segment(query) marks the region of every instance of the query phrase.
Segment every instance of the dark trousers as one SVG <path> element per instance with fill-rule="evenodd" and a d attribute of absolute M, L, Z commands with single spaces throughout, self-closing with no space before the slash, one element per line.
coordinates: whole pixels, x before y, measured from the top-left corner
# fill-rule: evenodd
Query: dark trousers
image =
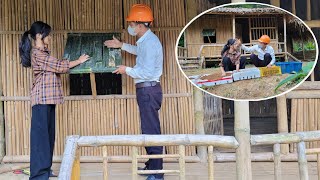
<path fill-rule="evenodd" d="M 232 63 L 230 58 L 228 57 L 223 57 L 222 63 L 223 65 L 224 70 L 227 71 L 231 71 L 236 70 L 236 65 Z M 239 70 L 240 69 L 245 69 L 246 62 L 246 58 L 245 57 L 241 57 L 240 60 Z"/>
<path fill-rule="evenodd" d="M 50 171 L 52 164 L 52 160 L 54 147 L 55 135 L 55 105 L 34 105 L 32 108 L 31 131 L 30 136 L 31 144 L 30 167 L 30 172 L 31 174 L 29 180 L 49 180 Z"/>
<path fill-rule="evenodd" d="M 265 67 L 271 62 L 272 58 L 270 54 L 268 53 L 267 52 L 264 56 L 264 59 L 262 60 L 259 59 L 257 55 L 253 54 L 250 55 L 251 62 L 257 67 Z"/>
<path fill-rule="evenodd" d="M 157 86 L 149 87 L 137 88 L 136 91 L 137 96 L 137 100 L 139 108 L 141 121 L 141 126 L 142 134 L 149 134 L 154 135 L 161 134 L 160 122 L 159 117 L 159 111 L 161 107 L 162 99 L 162 90 L 160 84 L 155 85 Z M 163 169 L 163 159 L 149 159 L 146 163 L 146 167 L 150 170 L 159 170 Z M 152 147 L 147 147 L 145 148 L 148 155 L 157 154 L 162 154 L 163 152 L 163 147 L 161 146 L 154 146 Z M 154 176 L 158 177 L 156 178 L 162 178 L 164 174 L 158 174 Z"/>

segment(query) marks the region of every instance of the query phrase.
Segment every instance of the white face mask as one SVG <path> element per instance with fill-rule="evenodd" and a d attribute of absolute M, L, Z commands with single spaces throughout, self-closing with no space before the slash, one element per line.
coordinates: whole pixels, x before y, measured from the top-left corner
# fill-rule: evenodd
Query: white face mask
<path fill-rule="evenodd" d="M 132 28 L 129 24 L 127 31 L 128 29 L 128 33 L 133 36 L 136 36 L 137 35 L 137 31 L 136 33 L 135 30 L 137 28 Z"/>

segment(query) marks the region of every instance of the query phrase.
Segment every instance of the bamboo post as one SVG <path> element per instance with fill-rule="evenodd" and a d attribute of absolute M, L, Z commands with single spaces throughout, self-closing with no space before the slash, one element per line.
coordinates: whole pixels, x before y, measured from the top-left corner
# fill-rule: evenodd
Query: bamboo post
<path fill-rule="evenodd" d="M 280 7 L 280 0 L 271 0 L 271 4 L 275 6 Z"/>
<path fill-rule="evenodd" d="M 75 160 L 74 160 L 72 169 L 71 180 L 80 180 L 80 152 L 79 148 L 76 148 Z"/>
<path fill-rule="evenodd" d="M 317 168 L 318 180 L 320 180 L 320 155 L 318 152 L 317 157 Z"/>
<path fill-rule="evenodd" d="M 133 146 L 132 149 L 132 180 L 137 180 L 138 178 L 138 172 L 137 174 L 138 168 L 138 162 L 137 158 L 138 154 L 138 148 L 135 146 Z"/>
<path fill-rule="evenodd" d="M 288 133 L 288 126 L 287 109 L 286 97 L 287 96 L 283 95 L 276 98 L 277 104 L 277 110 L 278 128 L 278 132 L 281 133 Z M 281 153 L 284 154 L 288 154 L 289 152 L 289 145 L 287 144 L 281 144 Z"/>
<path fill-rule="evenodd" d="M 213 146 L 208 146 L 208 178 L 209 180 L 213 180 L 214 178 L 214 166 L 213 151 Z"/>
<path fill-rule="evenodd" d="M 97 95 L 96 87 L 95 74 L 94 73 L 90 73 L 90 77 L 91 87 L 93 98 L 96 99 Z"/>
<path fill-rule="evenodd" d="M 274 160 L 274 176 L 275 180 L 281 180 L 281 157 L 280 146 L 281 148 L 280 144 L 274 144 L 273 148 Z"/>
<path fill-rule="evenodd" d="M 108 180 L 108 163 L 107 150 L 107 146 L 103 146 L 103 172 L 104 180 Z"/>
<path fill-rule="evenodd" d="M 203 135 L 205 134 L 203 120 L 204 120 L 204 116 L 203 97 L 203 92 L 197 88 L 195 86 L 194 89 L 194 102 L 195 120 L 195 128 L 196 134 L 200 134 Z M 201 162 L 206 162 L 207 160 L 207 154 L 206 147 L 204 146 L 197 146 L 198 151 L 197 152 L 198 157 L 199 157 Z"/>
<path fill-rule="evenodd" d="M 307 161 L 306 152 L 305 143 L 306 142 L 302 141 L 298 143 L 298 149 L 297 147 L 298 155 L 299 171 L 300 176 L 300 180 L 309 180 L 308 171 Z"/>
<path fill-rule="evenodd" d="M 232 29 L 233 39 L 235 39 L 236 35 L 236 30 L 235 27 L 236 29 L 235 25 L 236 27 L 235 19 L 235 15 L 233 15 L 232 18 Z"/>
<path fill-rule="evenodd" d="M 0 104 L 0 162 L 2 162 L 3 157 L 4 159 L 5 153 L 5 130 L 4 126 L 5 128 L 4 116 L 3 109 L 4 111 L 3 104 L 5 102 L 1 101 Z M 2 97 L 2 87 L 0 87 L 0 94 Z M 2 84 L 1 82 L 0 84 Z"/>
<path fill-rule="evenodd" d="M 180 176 L 179 174 L 180 178 L 178 179 L 182 180 L 185 180 L 185 146 L 183 145 L 179 145 L 179 162 Z"/>
<path fill-rule="evenodd" d="M 252 180 L 251 161 L 251 157 L 250 136 L 250 125 L 249 106 L 249 102 L 247 101 L 235 101 L 235 125 L 234 129 L 235 133 L 235 137 L 237 140 L 239 144 L 239 146 L 236 150 L 236 164 L 237 180 Z"/>
<path fill-rule="evenodd" d="M 283 15 L 283 21 L 284 25 L 283 23 L 284 27 L 284 45 L 285 57 L 285 61 L 288 61 L 287 50 L 287 37 L 286 22 L 286 17 L 287 16 Z"/>

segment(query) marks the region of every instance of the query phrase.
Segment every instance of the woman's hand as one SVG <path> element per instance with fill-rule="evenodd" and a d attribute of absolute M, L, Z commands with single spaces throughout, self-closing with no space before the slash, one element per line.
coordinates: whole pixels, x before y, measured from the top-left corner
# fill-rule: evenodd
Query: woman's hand
<path fill-rule="evenodd" d="M 90 59 L 90 56 L 85 54 L 84 54 L 80 56 L 78 60 L 80 63 L 81 64 L 85 62 Z"/>

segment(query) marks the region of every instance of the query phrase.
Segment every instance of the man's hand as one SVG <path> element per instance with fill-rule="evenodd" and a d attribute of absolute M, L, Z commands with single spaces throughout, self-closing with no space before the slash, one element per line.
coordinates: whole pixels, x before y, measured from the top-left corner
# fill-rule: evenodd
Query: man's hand
<path fill-rule="evenodd" d="M 111 40 L 106 40 L 104 43 L 104 45 L 108 47 L 109 48 L 121 48 L 123 44 L 123 43 L 113 36 L 113 39 Z"/>
<path fill-rule="evenodd" d="M 268 64 L 267 67 L 270 68 L 273 66 L 270 64 Z"/>
<path fill-rule="evenodd" d="M 120 74 L 125 74 L 126 72 L 126 66 L 122 65 L 121 65 L 117 67 L 119 68 L 114 71 L 111 73 Z"/>

